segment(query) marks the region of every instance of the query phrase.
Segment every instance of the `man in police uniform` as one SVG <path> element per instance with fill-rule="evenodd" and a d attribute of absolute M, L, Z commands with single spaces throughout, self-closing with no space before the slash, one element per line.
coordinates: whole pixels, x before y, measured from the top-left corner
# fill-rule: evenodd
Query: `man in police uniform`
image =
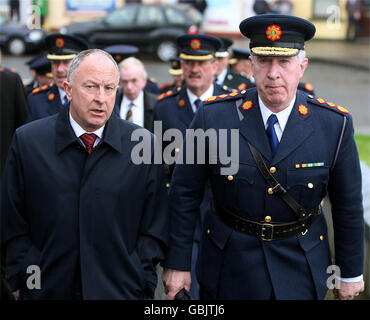
<path fill-rule="evenodd" d="M 170 91 L 159 96 L 153 115 L 154 121 L 162 121 L 162 129 L 164 133 L 167 129 L 175 128 L 181 130 L 183 137 L 185 137 L 185 132 L 193 119 L 198 107 L 202 100 L 206 99 L 212 96 L 231 93 L 224 89 L 213 81 L 217 66 L 217 62 L 214 57 L 214 53 L 221 47 L 221 41 L 215 37 L 202 34 L 197 34 L 191 35 L 187 34 L 177 38 L 177 42 L 181 52 L 180 54 L 181 64 L 185 81 L 185 85 L 179 90 Z M 193 298 L 199 298 L 195 275 L 195 266 L 198 250 L 197 245 L 200 239 L 201 231 L 201 219 L 209 209 L 210 199 L 209 189 L 207 189 L 201 206 L 200 213 L 194 237 L 194 242 L 192 264 L 192 272 L 193 285 L 191 291 Z M 163 143 L 163 150 L 170 143 Z M 174 151 L 179 152 L 181 145 Z M 172 172 L 172 168 L 168 171 Z"/>
<path fill-rule="evenodd" d="M 283 15 L 252 16 L 240 23 L 241 33 L 249 38 L 252 57 L 252 68 L 257 88 L 211 100 L 200 107 L 191 125 L 191 129 L 239 129 L 239 158 L 237 174 L 221 175 L 222 162 L 217 158 L 217 164 L 175 165 L 170 194 L 171 225 L 170 242 L 163 278 L 170 300 L 183 288 L 189 290 L 191 280 L 190 275 L 191 238 L 194 223 L 206 181 L 210 181 L 214 197 L 213 212 L 206 216 L 198 260 L 197 275 L 203 299 L 324 299 L 333 276 L 326 271 L 332 264 L 327 236 L 327 228 L 320 204 L 327 192 L 331 201 L 335 240 L 335 272 L 336 282 L 335 297 L 342 299 L 352 299 L 364 289 L 363 275 L 364 249 L 364 226 L 361 187 L 361 175 L 358 154 L 353 134 L 352 118 L 344 107 L 308 95 L 296 90 L 308 62 L 304 55 L 304 42 L 312 38 L 315 32 L 315 26 L 304 19 Z M 208 148 L 206 144 L 205 149 L 206 160 Z"/>
<path fill-rule="evenodd" d="M 46 54 L 42 54 L 37 56 L 26 62 L 29 67 L 32 77 L 32 81 L 28 84 L 25 87 L 27 95 L 31 93 L 35 88 L 41 87 L 45 85 L 49 86 L 53 81 L 53 77 L 51 71 L 51 62 L 47 59 Z"/>
<path fill-rule="evenodd" d="M 220 38 L 223 44 L 219 50 L 215 54 L 218 64 L 216 75 L 216 82 L 221 86 L 225 85 L 230 88 L 234 89 L 241 90 L 249 88 L 250 84 L 251 84 L 250 80 L 241 74 L 234 71 L 229 67 L 230 56 L 229 49 L 233 43 L 231 40 L 224 38 Z"/>
<path fill-rule="evenodd" d="M 47 59 L 51 61 L 51 67 L 54 83 L 52 86 L 45 85 L 39 88 L 35 88 L 28 97 L 29 110 L 28 117 L 28 122 L 49 116 L 59 112 L 62 108 L 68 104 L 68 100 L 64 91 L 63 83 L 66 82 L 69 65 L 72 60 L 79 52 L 88 48 L 88 44 L 82 39 L 70 35 L 54 34 L 50 34 L 45 40 L 48 51 Z"/>

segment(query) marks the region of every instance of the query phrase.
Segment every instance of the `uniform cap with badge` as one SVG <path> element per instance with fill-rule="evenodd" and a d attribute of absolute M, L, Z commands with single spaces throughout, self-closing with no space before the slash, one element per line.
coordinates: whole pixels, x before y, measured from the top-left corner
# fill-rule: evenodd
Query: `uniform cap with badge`
<path fill-rule="evenodd" d="M 50 34 L 45 38 L 45 42 L 47 47 L 48 52 L 47 59 L 52 60 L 70 60 L 74 58 L 79 52 L 90 48 L 88 44 L 84 39 L 69 35 L 57 34 Z"/>
<path fill-rule="evenodd" d="M 181 67 L 180 60 L 181 59 L 177 57 L 175 58 L 170 59 L 170 62 L 171 66 L 169 70 L 169 74 L 173 76 L 175 76 L 182 75 L 183 73 Z"/>
<path fill-rule="evenodd" d="M 229 56 L 230 54 L 228 50 L 233 45 L 233 41 L 229 39 L 225 38 L 220 38 L 222 42 L 222 46 L 217 51 L 215 54 L 215 57 L 218 58 L 224 58 Z"/>
<path fill-rule="evenodd" d="M 229 62 L 229 64 L 234 64 L 239 60 L 245 60 L 249 59 L 250 53 L 250 51 L 245 49 L 237 48 L 233 48 L 232 51 L 232 57 Z"/>
<path fill-rule="evenodd" d="M 117 63 L 117 64 L 128 57 L 135 56 L 139 51 L 138 47 L 131 45 L 127 45 L 122 44 L 118 45 L 112 45 L 104 48 L 103 50 L 111 54 L 114 59 Z"/>
<path fill-rule="evenodd" d="M 304 42 L 313 38 L 316 30 L 315 26 L 310 22 L 304 19 L 295 16 L 275 14 L 263 14 L 265 15 L 254 16 L 246 19 L 241 22 L 239 26 L 241 33 L 246 37 L 250 39 L 250 49 L 253 55 L 262 56 L 294 56 L 298 54 L 300 50 L 304 50 Z"/>
<path fill-rule="evenodd" d="M 28 65 L 29 69 L 35 70 L 36 74 L 43 75 L 49 78 L 52 78 L 51 68 L 51 64 L 49 60 L 47 59 L 46 54 L 41 54 L 27 61 L 26 64 Z"/>
<path fill-rule="evenodd" d="M 213 36 L 202 34 L 185 34 L 177 37 L 177 43 L 180 50 L 180 59 L 185 60 L 195 60 L 202 61 L 209 60 L 213 59 L 216 52 L 221 48 L 222 44 L 221 40 L 218 38 Z"/>

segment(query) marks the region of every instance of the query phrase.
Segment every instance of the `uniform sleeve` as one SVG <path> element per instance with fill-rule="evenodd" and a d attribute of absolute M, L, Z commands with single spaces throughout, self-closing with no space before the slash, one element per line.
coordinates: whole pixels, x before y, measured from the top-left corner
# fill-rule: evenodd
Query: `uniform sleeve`
<path fill-rule="evenodd" d="M 157 283 L 156 265 L 164 260 L 168 242 L 169 217 L 168 212 L 168 196 L 165 187 L 165 182 L 164 171 L 162 165 L 155 165 L 153 164 L 151 168 L 146 190 L 145 201 L 145 209 L 141 224 L 137 247 L 140 258 L 143 266 L 147 286 L 146 295 L 152 298 L 154 297 L 154 293 Z"/>
<path fill-rule="evenodd" d="M 206 164 L 197 164 L 197 142 L 194 138 L 195 144 L 189 143 L 192 137 L 188 134 L 184 140 L 183 149 L 183 164 L 177 162 L 172 178 L 169 196 L 170 216 L 170 243 L 165 265 L 166 269 L 189 271 L 191 268 L 191 257 L 194 231 L 197 219 L 200 214 L 200 206 L 203 196 L 205 184 L 207 177 Z M 203 121 L 204 113 L 204 107 L 200 106 L 189 128 L 190 129 L 204 129 Z M 194 164 L 184 163 L 187 158 L 187 153 L 194 153 Z M 203 150 L 208 150 L 207 145 Z"/>
<path fill-rule="evenodd" d="M 13 292 L 20 288 L 22 279 L 24 280 L 26 276 L 25 267 L 23 263 L 28 252 L 32 249 L 31 242 L 29 235 L 29 227 L 26 216 L 25 204 L 25 194 L 23 174 L 18 143 L 18 131 L 16 131 L 9 153 L 2 180 L 1 191 L 1 243 L 5 246 L 6 252 L 6 277 Z"/>
<path fill-rule="evenodd" d="M 335 255 L 335 262 L 340 268 L 342 278 L 350 278 L 359 276 L 363 274 L 364 256 L 364 224 L 362 198 L 362 183 L 360 166 L 358 153 L 354 137 L 353 125 L 351 115 L 344 118 L 346 122 L 342 140 L 339 145 L 337 158 L 331 173 L 328 188 L 329 196 L 332 206 L 333 225 L 334 229 Z"/>

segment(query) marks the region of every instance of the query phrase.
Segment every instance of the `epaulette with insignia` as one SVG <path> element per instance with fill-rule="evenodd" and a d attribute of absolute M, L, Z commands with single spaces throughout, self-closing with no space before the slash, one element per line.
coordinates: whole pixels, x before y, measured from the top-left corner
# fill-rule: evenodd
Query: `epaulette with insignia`
<path fill-rule="evenodd" d="M 168 83 L 164 83 L 159 86 L 160 91 L 161 90 L 164 90 L 165 88 L 170 87 L 173 85 L 173 82 L 166 82 Z"/>
<path fill-rule="evenodd" d="M 149 78 L 150 82 L 155 83 L 158 81 L 154 78 L 152 77 Z"/>
<path fill-rule="evenodd" d="M 213 103 L 213 102 L 222 100 L 223 101 L 238 99 L 242 98 L 243 96 L 246 92 L 246 90 L 241 90 L 243 91 L 238 91 L 227 94 L 223 94 L 218 96 L 212 96 L 204 100 L 204 103 L 207 104 Z"/>
<path fill-rule="evenodd" d="M 34 94 L 45 91 L 46 90 L 51 86 L 49 85 L 43 85 L 42 87 L 38 87 L 32 90 L 31 93 Z"/>
<path fill-rule="evenodd" d="M 8 71 L 9 72 L 16 73 L 16 69 L 14 68 L 12 68 L 0 67 L 0 71 Z"/>
<path fill-rule="evenodd" d="M 168 97 L 174 96 L 178 94 L 180 90 L 170 90 L 165 93 L 160 94 L 157 98 L 157 101 L 160 101 Z"/>
<path fill-rule="evenodd" d="M 310 102 L 333 111 L 335 111 L 341 114 L 349 114 L 350 112 L 345 108 L 341 106 L 335 104 L 331 102 L 328 102 L 323 99 L 319 98 L 315 98 L 314 96 L 310 95 L 308 95 L 309 100 Z"/>

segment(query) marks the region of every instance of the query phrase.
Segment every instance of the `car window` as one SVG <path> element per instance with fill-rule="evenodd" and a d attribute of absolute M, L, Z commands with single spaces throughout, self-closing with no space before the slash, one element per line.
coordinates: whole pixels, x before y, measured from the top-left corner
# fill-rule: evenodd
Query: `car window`
<path fill-rule="evenodd" d="M 187 17 L 180 11 L 170 7 L 167 7 L 165 10 L 165 14 L 167 19 L 169 23 L 174 24 L 183 24 L 187 22 Z"/>
<path fill-rule="evenodd" d="M 132 25 L 136 13 L 137 7 L 135 6 L 128 6 L 126 7 L 121 8 L 123 9 L 118 9 L 112 13 L 108 15 L 105 19 L 106 23 L 107 23 L 111 26 L 125 26 Z"/>
<path fill-rule="evenodd" d="M 137 19 L 137 25 L 155 25 L 153 26 L 161 25 L 165 24 L 165 21 L 163 13 L 160 7 L 148 6 L 142 6 L 139 11 Z"/>

